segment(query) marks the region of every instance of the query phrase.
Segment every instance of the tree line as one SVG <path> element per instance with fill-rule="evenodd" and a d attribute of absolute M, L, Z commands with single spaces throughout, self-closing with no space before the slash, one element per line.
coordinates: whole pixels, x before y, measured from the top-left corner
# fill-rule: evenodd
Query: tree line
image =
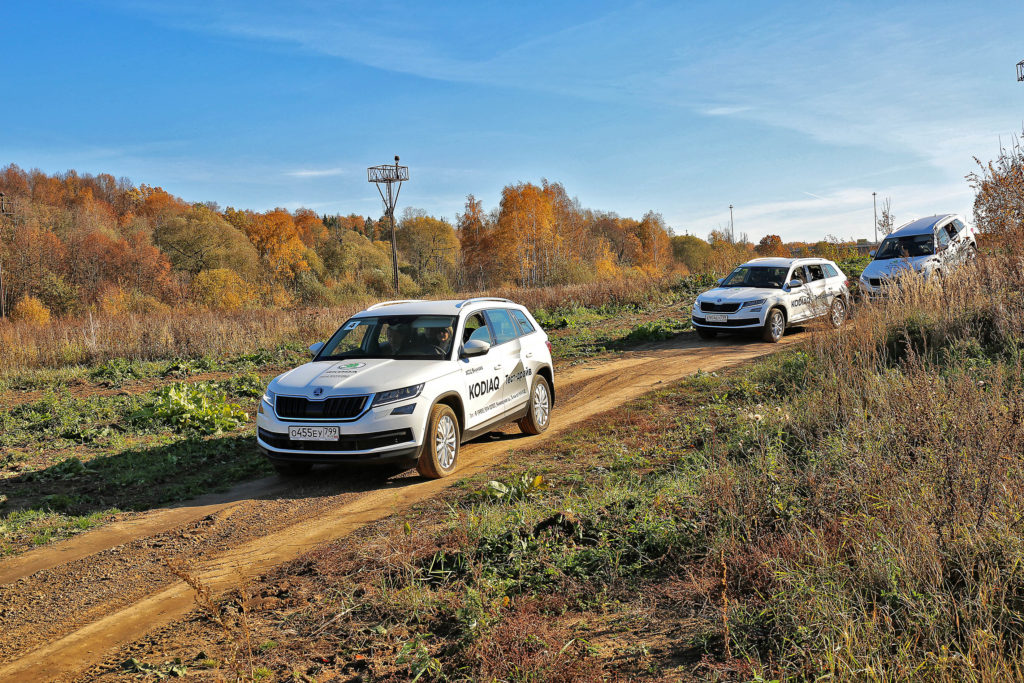
<path fill-rule="evenodd" d="M 182 200 L 162 189 L 106 174 L 48 173 L 9 165 L 0 169 L 0 190 L 10 211 L 0 218 L 0 317 L 20 310 L 27 317 L 160 312 L 174 307 L 197 306 L 229 310 L 251 307 L 328 306 L 361 297 L 391 295 L 390 229 L 386 220 L 353 214 L 320 215 L 310 209 L 255 211 Z M 503 189 L 497 205 L 489 210 L 471 194 L 453 222 L 409 207 L 397 221 L 396 242 L 400 257 L 400 284 L 402 296 L 441 296 L 458 291 L 476 291 L 501 286 L 540 287 L 617 278 L 661 276 L 673 272 L 722 273 L 752 255 L 783 255 L 792 250 L 775 235 L 755 245 L 714 230 L 708 239 L 672 234 L 661 215 L 651 210 L 638 219 L 583 207 L 559 182 L 513 183 Z"/>

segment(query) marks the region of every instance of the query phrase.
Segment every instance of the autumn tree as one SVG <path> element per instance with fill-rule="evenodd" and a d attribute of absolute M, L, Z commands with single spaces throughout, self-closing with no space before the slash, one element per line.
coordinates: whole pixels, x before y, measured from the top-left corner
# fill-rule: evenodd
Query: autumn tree
<path fill-rule="evenodd" d="M 171 217 L 161 222 L 154 231 L 154 241 L 169 257 L 174 268 L 194 276 L 204 270 L 230 268 L 244 277 L 254 277 L 258 268 L 258 254 L 252 243 L 244 233 L 206 206 L 197 204 L 181 215 Z"/>
<path fill-rule="evenodd" d="M 685 265 L 690 273 L 705 273 L 711 271 L 711 256 L 712 248 L 707 242 L 694 235 L 676 235 L 671 238 L 673 257 L 679 262 Z"/>
<path fill-rule="evenodd" d="M 895 226 L 895 220 L 891 208 L 891 198 L 886 197 L 882 204 L 881 215 L 879 216 L 877 224 L 878 230 L 882 235 L 887 235 L 891 234 Z"/>
<path fill-rule="evenodd" d="M 783 257 L 788 257 L 790 253 L 783 243 L 779 235 L 770 234 L 763 237 L 755 248 L 756 253 L 763 257 L 770 257 L 774 256 Z"/>
<path fill-rule="evenodd" d="M 1020 249 L 1024 243 L 1024 147 L 1023 136 L 1012 141 L 1009 147 L 1002 147 L 996 159 L 985 164 L 975 158 L 980 170 L 968 176 L 969 183 L 976 193 L 973 206 L 974 220 L 978 229 L 983 235 L 1000 243 L 1003 248 Z"/>
<path fill-rule="evenodd" d="M 460 244 L 452 225 L 445 220 L 432 217 L 421 210 L 406 208 L 396 231 L 397 245 L 404 259 L 410 263 L 414 280 L 434 288 L 447 288 L 450 276 L 456 265 Z"/>

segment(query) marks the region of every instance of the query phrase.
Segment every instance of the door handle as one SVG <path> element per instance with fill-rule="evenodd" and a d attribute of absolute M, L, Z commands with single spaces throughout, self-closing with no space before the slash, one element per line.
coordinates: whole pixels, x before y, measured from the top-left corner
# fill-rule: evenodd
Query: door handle
<path fill-rule="evenodd" d="M 494 370 L 500 370 L 502 367 L 502 365 L 500 364 L 498 364 L 494 366 Z"/>
<path fill-rule="evenodd" d="M 534 356 L 533 352 L 528 352 L 530 353 L 526 353 L 525 356 L 527 358 L 532 358 L 533 354 Z"/>

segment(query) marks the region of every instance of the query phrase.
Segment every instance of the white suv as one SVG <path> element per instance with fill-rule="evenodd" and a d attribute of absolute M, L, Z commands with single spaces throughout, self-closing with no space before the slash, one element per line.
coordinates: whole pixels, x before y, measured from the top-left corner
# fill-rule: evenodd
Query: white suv
<path fill-rule="evenodd" d="M 345 322 L 327 342 L 312 344 L 313 360 L 270 381 L 257 413 L 257 444 L 280 473 L 306 472 L 314 463 L 415 461 L 420 474 L 434 479 L 454 472 L 461 443 L 514 420 L 529 435 L 546 430 L 554 400 L 553 368 L 550 342 L 528 310 L 506 299 L 476 298 L 462 301 L 395 301 L 374 305 Z"/>
<path fill-rule="evenodd" d="M 849 292 L 847 277 L 834 262 L 819 258 L 758 258 L 739 266 L 725 278 L 719 280 L 719 286 L 698 296 L 691 315 L 692 322 L 700 337 L 708 340 L 721 332 L 760 330 L 765 341 L 776 342 L 782 337 L 787 326 L 824 316 L 837 328 L 848 318 Z"/>
<path fill-rule="evenodd" d="M 977 255 L 977 239 L 973 228 L 969 227 L 955 214 L 940 214 L 908 222 L 887 236 L 873 254 L 874 259 L 864 270 L 860 278 L 860 290 L 868 299 L 882 295 L 888 282 L 904 273 L 915 272 L 926 278 L 939 276 Z"/>

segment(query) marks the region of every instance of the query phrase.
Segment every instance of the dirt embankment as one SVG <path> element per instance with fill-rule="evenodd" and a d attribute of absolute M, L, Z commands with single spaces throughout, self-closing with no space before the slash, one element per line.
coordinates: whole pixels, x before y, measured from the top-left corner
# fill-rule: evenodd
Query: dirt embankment
<path fill-rule="evenodd" d="M 581 421 L 608 410 L 666 383 L 684 378 L 700 370 L 713 371 L 776 351 L 780 347 L 739 338 L 702 344 L 688 336 L 625 354 L 613 360 L 594 360 L 561 373 L 556 379 L 558 401 L 550 430 L 539 437 L 526 438 L 508 433 L 487 435 L 463 447 L 461 467 L 454 477 L 426 482 L 409 473 L 328 469 L 314 477 L 288 483 L 275 477 L 246 483 L 228 492 L 167 509 L 154 510 L 61 543 L 0 562 L 0 681 L 68 680 L 118 648 L 188 613 L 193 607 L 193 591 L 167 569 L 167 560 L 190 567 L 193 574 L 217 593 L 237 584 L 241 577 L 254 575 L 294 558 L 321 543 L 346 536 L 354 530 L 432 496 L 461 479 L 485 471 L 511 448 L 529 447 Z M 793 343 L 800 338 L 788 337 L 783 343 Z"/>

